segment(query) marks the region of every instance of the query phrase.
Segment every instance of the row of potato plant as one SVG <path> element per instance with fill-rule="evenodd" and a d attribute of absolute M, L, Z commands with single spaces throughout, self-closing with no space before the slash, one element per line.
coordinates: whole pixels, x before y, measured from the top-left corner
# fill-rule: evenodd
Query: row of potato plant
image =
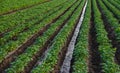
<path fill-rule="evenodd" d="M 6 70 L 6 72 L 11 73 L 12 72 L 16 73 L 21 72 L 23 71 L 25 66 L 32 60 L 34 60 L 32 58 L 41 48 L 42 50 L 42 46 L 44 46 L 46 42 L 47 42 L 51 35 L 52 36 L 56 30 L 57 29 L 58 29 L 60 25 L 64 22 L 64 19 L 65 21 L 67 17 L 68 18 L 70 14 L 71 14 L 74 9 L 78 4 L 76 3 L 77 4 L 72 7 L 71 8 L 71 9 L 62 16 L 61 15 L 60 19 L 57 20 L 57 22 L 52 24 L 49 29 L 45 32 L 44 33 L 43 35 L 37 38 L 35 43 L 27 48 L 25 52 L 17 57 L 15 61 L 11 63 L 11 67 Z"/>
<path fill-rule="evenodd" d="M 120 71 L 118 70 L 120 70 L 118 65 L 114 62 L 114 57 L 115 51 L 116 49 L 111 47 L 113 46 L 110 44 L 110 41 L 108 37 L 107 36 L 108 33 L 107 33 L 105 29 L 104 24 L 101 18 L 102 18 L 101 15 L 101 14 L 98 8 L 97 9 L 97 5 L 96 0 L 94 0 L 92 1 L 93 7 L 94 21 L 94 23 L 96 31 L 96 35 L 97 39 L 96 37 L 97 42 L 99 45 L 98 46 L 98 50 L 99 50 L 102 61 L 102 64 L 103 72 L 108 73 L 116 73 Z"/>
<path fill-rule="evenodd" d="M 73 64 L 72 69 L 73 67 L 73 73 L 87 73 L 88 72 L 87 69 L 87 65 L 88 67 L 87 63 L 88 55 L 89 57 L 88 50 L 88 44 L 89 30 L 90 26 L 89 23 L 90 25 L 91 11 L 91 0 L 89 0 L 88 3 L 85 14 L 82 25 L 81 26 L 79 34 L 77 40 L 74 51 L 73 55 L 74 61 L 73 59 Z"/>
<path fill-rule="evenodd" d="M 0 1 L 0 13 L 1 15 L 5 13 L 9 12 L 23 8 L 27 7 L 40 3 L 47 1 L 51 1 L 49 0 L 19 0 L 21 1 L 15 0 L 3 0 L 5 1 Z"/>
<path fill-rule="evenodd" d="M 118 0 L 114 0 L 115 2 L 120 3 L 120 1 Z"/>
<path fill-rule="evenodd" d="M 85 1 L 82 1 L 82 2 L 79 7 L 75 10 L 74 14 L 72 15 L 70 19 L 59 33 L 52 42 L 53 42 L 48 53 L 47 52 L 47 57 L 46 58 L 41 64 L 36 66 L 32 71 L 32 73 L 49 73 L 49 72 L 54 70 L 54 67 L 57 63 L 59 57 L 58 56 L 61 51 L 66 43 L 67 43 L 67 41 L 70 36 L 70 35 L 74 28 L 76 24 L 76 20 L 77 21 L 82 10 L 83 4 L 84 6 Z"/>
<path fill-rule="evenodd" d="M 52 16 L 52 14 L 53 14 L 59 11 L 58 10 L 62 9 L 61 6 L 64 6 L 62 5 L 60 6 L 60 7 L 57 7 L 45 14 L 41 14 L 41 16 L 37 16 L 34 18 L 34 20 L 32 20 L 21 25 L 16 27 L 16 28 L 14 28 L 14 30 L 11 30 L 11 31 L 4 34 L 4 36 L 0 38 L 0 45 L 4 45 L 7 42 L 11 41 L 11 39 L 15 36 L 15 37 L 18 37 L 20 33 L 26 32 L 29 31 L 30 28 L 33 28 L 34 26 L 37 26 L 40 22 L 46 18 L 51 15 Z M 26 28 L 27 28 L 27 29 Z M 26 29 L 26 30 L 25 29 Z M 25 31 L 24 31 L 25 30 Z"/>
<path fill-rule="evenodd" d="M 50 12 L 48 11 L 55 8 L 55 6 L 59 6 L 60 4 L 65 2 L 67 0 L 60 1 L 56 0 L 52 0 L 52 1 L 42 4 L 35 6 L 31 8 L 30 8 L 20 11 L 17 12 L 12 14 L 1 16 L 0 17 L 0 33 L 7 31 L 11 29 L 11 30 L 15 30 L 13 29 L 17 27 L 15 26 L 19 26 L 20 28 L 20 25 L 24 24 L 24 23 L 35 19 L 33 18 L 36 18 L 36 16 L 41 16 L 41 13 L 43 15 L 45 13 Z"/>
<path fill-rule="evenodd" d="M 98 0 L 100 1 L 97 1 L 98 5 L 100 8 L 102 12 L 105 17 L 107 23 L 114 29 L 115 35 L 117 40 L 116 41 L 120 42 L 120 25 L 118 21 L 114 16 L 113 18 L 113 15 L 105 6 L 102 1 Z"/>
<path fill-rule="evenodd" d="M 72 5 L 75 1 L 71 1 L 71 0 L 69 2 L 65 4 L 61 10 L 56 13 L 55 13 L 51 16 L 49 16 L 39 24 L 38 25 L 33 27 L 34 28 L 30 28 L 30 30 L 26 32 L 20 33 L 18 36 L 16 41 L 12 40 L 10 41 L 6 44 L 2 46 L 0 46 L 0 63 L 5 57 L 6 56 L 11 52 L 17 49 L 17 47 L 18 49 L 20 45 L 21 46 L 23 44 L 36 33 L 45 26 L 49 23 L 51 23 L 51 21 L 65 11 L 68 7 Z"/>
<path fill-rule="evenodd" d="M 112 0 L 108 0 L 110 3 L 120 10 L 120 6 L 119 3 L 116 2 Z"/>
<path fill-rule="evenodd" d="M 107 0 L 103 0 L 104 3 L 107 7 L 115 16 L 116 17 L 120 20 L 120 10 L 115 7 L 114 5 L 110 4 Z"/>

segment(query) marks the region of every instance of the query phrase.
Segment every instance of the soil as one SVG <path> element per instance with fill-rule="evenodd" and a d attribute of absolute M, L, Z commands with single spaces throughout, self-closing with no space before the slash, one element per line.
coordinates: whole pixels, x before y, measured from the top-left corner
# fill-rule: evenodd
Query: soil
<path fill-rule="evenodd" d="M 62 13 L 57 17 L 55 19 L 54 18 L 52 22 L 48 24 L 43 28 L 39 30 L 40 31 L 36 33 L 26 41 L 25 42 L 24 44 L 23 44 L 18 48 L 14 51 L 7 55 L 6 57 L 2 62 L 1 64 L 0 62 L 0 70 L 1 68 L 0 72 L 5 70 L 10 64 L 11 62 L 15 60 L 15 57 L 23 53 L 28 46 L 32 45 L 37 37 L 41 35 L 48 29 L 51 24 L 55 22 L 63 15 L 70 9 L 72 5 L 69 7 Z"/>
<path fill-rule="evenodd" d="M 114 49 L 115 47 L 116 49 L 115 57 L 115 61 L 119 66 L 120 64 L 120 42 L 118 42 L 115 35 L 114 28 L 111 26 L 110 25 L 108 22 L 108 21 L 103 13 L 101 8 L 98 2 L 96 3 L 98 3 L 98 7 L 101 13 L 102 18 L 104 23 L 105 28 L 108 33 L 108 37 L 111 41 L 111 43 Z"/>
<path fill-rule="evenodd" d="M 71 39 L 69 44 L 67 48 L 67 50 L 64 61 L 61 68 L 60 73 L 72 73 L 73 57 L 72 58 L 74 47 L 74 46 L 76 42 L 77 37 L 79 32 L 80 27 L 82 23 L 83 17 L 84 19 L 85 7 L 86 9 L 85 4 L 87 7 L 86 3 L 86 1 L 83 8 L 82 7 L 82 12 L 81 12 L 77 21 L 76 22 L 77 25 L 76 26 L 74 30 L 74 32 L 72 36 L 72 39 Z M 80 4 L 79 3 L 79 5 L 80 5 Z"/>
<path fill-rule="evenodd" d="M 93 9 L 94 8 L 92 8 L 91 17 L 90 31 L 89 34 L 89 59 L 88 63 L 89 61 L 88 68 L 88 73 L 102 73 L 102 66 L 100 65 L 101 63 L 101 59 L 98 47 L 99 45 L 96 40 L 97 37 L 96 36 L 97 33 L 96 32 L 94 21 L 94 16 Z M 91 2 L 91 8 L 92 6 L 93 7 L 92 4 L 92 0 Z"/>
<path fill-rule="evenodd" d="M 66 13 L 77 1 L 74 3 L 69 7 L 61 14 L 56 18 L 54 19 L 53 20 L 51 23 L 47 24 L 47 26 L 46 26 L 34 35 L 22 45 L 16 50 L 9 55 L 4 59 L 0 65 L 1 70 L 0 71 L 1 73 L 3 71 L 10 66 L 10 63 L 15 60 L 15 56 L 17 56 L 23 53 L 28 46 L 32 45 L 36 38 L 44 33 L 49 27 L 52 23 L 56 22 L 59 18 L 60 17 Z M 45 53 L 45 51 L 51 40 L 55 39 L 54 38 L 60 30 L 65 24 L 68 20 L 70 17 L 70 16 L 61 24 L 63 25 L 59 26 L 59 28 L 55 31 L 53 35 L 51 35 L 51 36 L 46 43 L 42 48 L 39 52 L 38 50 L 38 53 L 33 56 L 33 60 L 30 61 L 32 62 L 29 62 L 27 66 L 26 66 L 24 71 L 21 73 L 26 73 L 30 72 L 30 71 L 33 67 L 37 61 L 39 56 L 41 56 L 44 51 Z"/>
<path fill-rule="evenodd" d="M 15 26 L 16 27 L 10 28 L 8 29 L 3 32 L 0 33 L 0 38 L 4 37 L 4 34 L 9 32 L 16 28 L 22 24 L 24 23 L 21 22 L 20 24 Z M 38 24 L 45 19 L 47 17 L 45 17 L 35 23 L 33 24 L 36 25 Z M 32 17 L 30 18 L 25 20 L 24 25 L 27 21 L 28 22 L 34 19 L 34 17 Z M 21 33 L 26 31 L 30 28 L 27 27 L 25 28 L 20 32 L 18 33 Z M 59 7 L 61 8 L 58 9 L 58 10 L 62 8 L 62 7 L 59 6 L 62 4 L 59 5 L 54 8 Z M 51 10 L 47 10 L 46 12 L 43 13 L 46 13 L 54 9 L 49 9 Z M 54 11 L 54 12 L 49 15 L 49 16 L 53 14 L 53 13 L 57 11 Z M 54 21 L 54 20 L 53 19 L 53 21 Z M 12 36 L 12 38 L 13 38 L 13 37 Z M 7 42 L 8 42 L 8 41 L 7 40 Z"/>

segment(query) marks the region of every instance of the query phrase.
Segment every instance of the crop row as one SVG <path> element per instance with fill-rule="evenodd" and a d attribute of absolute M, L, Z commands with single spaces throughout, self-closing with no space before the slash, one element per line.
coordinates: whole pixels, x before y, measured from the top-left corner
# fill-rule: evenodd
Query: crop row
<path fill-rule="evenodd" d="M 37 35 L 35 34 L 36 32 L 38 37 L 39 35 L 39 31 L 42 31 L 42 27 L 43 28 L 46 26 L 51 24 L 52 22 L 53 24 L 54 19 L 56 19 L 59 15 L 63 14 L 64 11 L 71 6 L 71 4 L 75 1 L 70 1 L 68 2 L 69 4 L 66 3 L 63 8 L 59 11 L 50 16 L 49 16 L 44 20 L 36 26 L 33 27 L 29 29 L 29 31 L 21 33 L 22 34 L 18 34 L 20 35 L 18 36 L 16 41 L 14 40 L 9 41 L 8 43 L 2 46 L 1 45 L 0 54 L 0 61 L 1 61 L 6 57 L 4 56 L 9 55 L 10 52 L 15 50 L 19 48 L 20 47 L 31 38 L 32 38 L 36 37 L 33 35 Z"/>
<path fill-rule="evenodd" d="M 12 41 L 10 40 L 14 40 L 15 37 L 17 40 L 17 36 L 18 37 L 20 33 L 26 32 L 30 30 L 30 28 L 33 28 L 33 26 L 36 26 L 42 21 L 49 16 L 53 16 L 51 15 L 55 13 L 59 10 L 62 9 L 60 5 L 59 7 L 57 7 L 47 13 L 46 12 L 46 16 L 45 14 L 41 14 L 41 16 L 37 16 L 33 19 L 35 20 L 32 20 L 21 25 L 16 27 L 17 28 L 13 28 L 15 29 L 10 31 L 11 32 L 6 32 L 0 39 L 0 44 L 3 45 L 7 42 Z M 63 4 L 64 4 L 64 3 L 63 2 Z M 62 4 L 61 3 L 61 5 L 62 5 Z M 19 29 L 19 27 L 20 27 L 20 28 Z"/>
<path fill-rule="evenodd" d="M 98 43 L 98 51 L 100 54 L 101 60 L 102 72 L 107 73 L 115 73 L 119 72 L 120 68 L 119 67 L 114 61 L 114 56 L 116 49 L 117 48 L 112 48 L 112 44 L 111 46 L 110 41 L 107 35 L 108 34 L 106 30 L 105 31 L 105 27 L 102 19 L 101 14 L 98 8 L 97 7 L 96 0 L 92 0 L 93 16 L 93 21 L 90 22 L 93 22 L 96 33 L 95 36 L 96 34 L 96 43 Z M 88 65 L 88 61 L 86 60 L 89 60 L 88 57 L 89 54 L 87 53 L 89 52 L 88 49 L 89 48 L 88 45 L 93 41 L 89 41 L 89 44 L 88 41 L 88 32 L 92 31 L 88 29 L 91 27 L 89 27 L 91 14 L 90 15 L 91 5 L 89 0 L 88 5 L 85 15 L 85 19 L 84 17 L 83 23 L 81 27 L 79 35 L 77 41 L 74 52 L 73 59 L 73 67 L 72 65 L 73 71 L 72 69 L 73 73 L 80 73 L 85 72 L 85 73 L 89 72 L 90 65 L 89 67 Z M 94 48 L 93 48 L 91 49 L 96 49 Z M 92 38 L 94 38 L 93 36 Z M 87 68 L 88 66 L 88 70 Z M 102 4 L 102 1 L 101 2 Z"/>
<path fill-rule="evenodd" d="M 47 15 L 44 14 L 40 16 L 36 16 L 36 19 L 35 17 L 36 20 L 32 20 L 21 25 L 16 27 L 15 29 L 10 31 L 11 32 L 7 32 L 3 35 L 4 36 L 0 38 L 0 44 L 1 46 L 7 44 L 5 43 L 10 41 L 15 39 L 14 38 L 18 39 L 16 38 L 18 37 L 20 33 L 26 32 L 30 30 L 30 28 L 34 28 L 32 27 L 39 25 L 39 23 L 47 17 L 51 15 L 52 17 L 52 14 L 56 13 L 57 11 L 61 9 L 61 7 L 56 7 L 58 8 L 55 8 L 47 13 L 45 14 Z M 19 27 L 20 27 L 20 28 L 19 29 Z"/>
<path fill-rule="evenodd" d="M 61 22 L 62 24 L 71 14 L 71 12 L 73 12 L 75 7 L 78 5 L 73 5 L 75 6 L 71 7 L 69 11 L 67 12 L 62 16 L 54 23 L 52 24 L 48 30 L 43 33 L 43 35 L 37 38 L 34 44 L 28 47 L 23 54 L 19 55 L 13 63 L 11 63 L 11 67 L 7 69 L 7 71 L 8 73 L 12 71 L 15 72 L 20 72 L 24 70 L 25 66 L 29 65 L 28 64 L 31 60 L 35 60 L 34 57 L 35 53 L 36 55 L 38 51 L 39 53 L 39 50 L 41 50 L 43 46 L 47 43 L 51 36 L 54 35 L 55 32 L 59 29 L 60 32 L 60 25 L 62 29 L 62 27 L 61 24 L 62 26 Z M 24 59 L 25 58 L 27 59 Z"/>
<path fill-rule="evenodd" d="M 116 41 L 120 42 L 120 24 L 119 24 L 117 19 L 114 17 L 113 16 L 111 12 L 106 8 L 102 1 L 97 1 L 99 6 L 101 10 L 104 15 L 106 21 L 114 30 L 115 35 L 117 40 Z"/>
<path fill-rule="evenodd" d="M 91 0 L 89 0 L 88 3 L 85 14 L 82 25 L 81 26 L 79 34 L 77 40 L 74 51 L 73 56 L 73 67 L 72 65 L 73 71 L 71 72 L 76 73 L 87 73 L 88 72 L 87 69 L 88 63 L 87 65 L 88 54 L 89 56 L 88 51 L 88 43 L 89 45 L 88 41 L 89 31 L 90 25 L 88 24 L 90 24 L 91 10 Z"/>
<path fill-rule="evenodd" d="M 23 8 L 23 9 L 27 7 L 30 7 L 34 5 L 42 3 L 47 1 L 51 1 L 49 0 L 33 0 L 35 1 L 31 0 L 23 0 L 19 1 L 15 0 L 3 0 L 5 1 L 1 1 L 0 4 L 0 15 L 7 13 L 11 13 L 10 12 L 18 10 Z"/>
<path fill-rule="evenodd" d="M 57 0 L 47 0 L 45 1 L 50 1 L 45 3 L 44 3 L 33 6 L 24 10 L 16 11 L 15 13 L 6 15 L 0 16 L 0 49 L 0 72 L 3 73 L 55 73 L 59 73 L 68 48 L 68 46 L 75 30 L 77 23 L 79 19 L 84 6 L 86 1 L 89 1 L 88 2 L 84 18 L 80 30 L 75 47 L 73 54 L 73 60 L 71 65 L 71 69 L 72 73 L 85 73 L 90 72 L 90 73 L 94 72 L 96 73 L 100 71 L 100 72 L 107 73 L 119 73 L 120 69 L 119 65 L 115 63 L 114 57 L 118 57 L 116 58 L 120 65 L 119 51 L 120 45 L 119 47 L 120 39 L 120 25 L 119 18 L 120 20 L 120 15 L 119 4 L 117 7 L 119 0 L 111 1 L 113 0 L 107 1 L 109 0 L 68 0 L 70 1 L 64 0 L 61 1 Z M 19 6 L 18 4 L 18 9 L 19 9 L 22 4 L 20 4 Z M 115 52 L 119 53 L 116 56 Z M 32 4 L 29 1 L 28 4 Z M 12 9 L 6 9 L 8 11 Z M 4 14 L 4 9 L 3 12 Z"/>
<path fill-rule="evenodd" d="M 120 3 L 120 1 L 119 0 L 115 0 L 115 2 Z"/>
<path fill-rule="evenodd" d="M 55 38 L 53 41 L 49 51 L 47 54 L 47 56 L 45 60 L 39 65 L 32 70 L 32 73 L 40 73 L 38 72 L 43 73 L 48 73 L 50 71 L 56 72 L 55 68 L 53 67 L 56 67 L 57 63 L 58 64 L 61 57 L 60 56 L 64 54 L 62 50 L 68 49 L 67 48 L 67 44 L 70 40 L 69 41 L 71 34 L 72 36 L 73 29 L 74 29 L 76 25 L 76 21 L 78 20 L 79 16 L 77 16 L 81 14 L 80 13 L 82 10 L 83 4 L 84 6 L 85 1 L 82 1 L 82 2 L 79 7 L 75 10 L 74 14 L 72 15 L 70 19 L 59 33 Z M 60 67 L 59 65 L 58 69 L 58 71 Z"/>
<path fill-rule="evenodd" d="M 116 8 L 116 7 L 109 3 L 109 1 L 105 0 L 103 0 L 103 2 L 107 7 L 107 8 L 115 15 L 116 19 L 117 17 L 120 22 L 120 10 Z"/>
<path fill-rule="evenodd" d="M 98 2 L 98 6 L 102 14 L 102 16 L 104 20 L 105 26 L 108 33 L 109 37 L 111 40 L 112 46 L 116 48 L 117 49 L 115 53 L 115 62 L 118 64 L 120 64 L 120 54 L 119 56 L 120 50 L 119 52 L 120 48 L 119 50 L 120 46 L 119 47 L 120 39 L 120 25 L 118 21 L 114 16 L 113 18 L 113 14 L 108 10 L 107 9 L 103 3 L 102 1 L 96 1 Z M 117 1 L 118 0 L 116 0 L 116 1 Z"/>
<path fill-rule="evenodd" d="M 61 5 L 60 4 L 65 2 L 66 0 L 63 1 L 53 0 L 52 1 L 42 4 L 36 6 L 28 9 L 17 12 L 13 14 L 2 16 L 0 16 L 0 33 L 2 33 L 9 30 L 14 30 L 14 28 L 16 28 L 20 27 L 20 26 L 25 24 L 29 21 L 38 19 L 35 17 L 37 16 L 38 17 L 42 17 L 45 12 L 46 14 L 49 10 L 54 9 L 54 7 Z M 17 25 L 18 27 L 16 27 Z"/>
<path fill-rule="evenodd" d="M 119 71 L 120 70 L 118 65 L 114 63 L 114 58 L 115 48 L 112 48 L 112 44 L 111 46 L 110 41 L 108 37 L 107 38 L 107 33 L 105 29 L 104 24 L 101 18 L 102 18 L 101 15 L 101 14 L 98 8 L 97 7 L 96 0 L 91 1 L 94 3 L 92 3 L 93 5 L 93 9 L 94 19 L 94 23 L 96 31 L 96 35 L 97 39 L 96 37 L 97 42 L 99 45 L 98 44 L 98 49 L 100 53 L 100 55 L 102 59 L 102 64 L 103 72 L 108 73 L 114 73 Z"/>
<path fill-rule="evenodd" d="M 110 3 L 120 10 L 120 6 L 119 3 L 116 2 L 112 0 L 109 0 Z"/>

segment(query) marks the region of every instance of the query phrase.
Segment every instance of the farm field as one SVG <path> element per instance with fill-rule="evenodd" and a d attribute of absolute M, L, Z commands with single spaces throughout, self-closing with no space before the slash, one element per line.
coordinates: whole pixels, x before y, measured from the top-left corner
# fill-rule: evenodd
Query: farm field
<path fill-rule="evenodd" d="M 0 73 L 120 73 L 120 1 L 118 0 L 19 0 L 21 1 L 15 0 L 0 0 Z"/>

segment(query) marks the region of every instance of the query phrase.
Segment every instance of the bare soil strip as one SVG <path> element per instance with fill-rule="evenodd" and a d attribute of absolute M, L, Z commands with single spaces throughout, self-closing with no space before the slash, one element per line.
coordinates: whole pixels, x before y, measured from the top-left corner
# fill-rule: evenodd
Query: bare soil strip
<path fill-rule="evenodd" d="M 40 31 L 36 33 L 26 41 L 25 42 L 25 43 L 21 45 L 14 51 L 8 54 L 5 58 L 0 64 L 0 72 L 4 71 L 9 65 L 11 62 L 15 60 L 15 57 L 23 53 L 27 47 L 33 44 L 37 37 L 38 37 L 44 33 L 49 27 L 52 23 L 56 22 L 57 20 L 58 19 L 68 11 L 77 1 L 74 3 L 69 7 L 61 14 L 57 17 L 58 18 L 53 19 L 53 21 L 46 25 L 46 26 L 39 30 Z M 54 36 L 53 34 L 51 37 Z M 39 54 L 41 52 L 40 50 Z M 49 41 L 48 40 L 48 42 L 49 42 Z M 44 49 L 43 48 L 43 50 L 44 50 Z"/>
<path fill-rule="evenodd" d="M 90 26 L 89 39 L 89 57 L 88 61 L 89 59 L 88 63 L 89 61 L 88 68 L 88 73 L 102 73 L 101 69 L 102 71 L 102 66 L 100 65 L 101 63 L 101 59 L 100 54 L 98 48 L 99 45 L 96 40 L 97 36 L 96 38 L 96 31 L 94 23 L 94 14 L 93 16 L 94 12 L 93 14 L 93 8 L 90 9 L 92 9 L 91 16 L 91 22 Z M 91 7 L 93 7 L 92 2 L 91 0 Z"/>
<path fill-rule="evenodd" d="M 9 12 L 1 13 L 0 16 L 5 15 L 12 14 L 16 12 L 20 11 L 31 8 L 38 5 L 48 2 L 52 1 L 51 0 L 47 0 L 47 1 L 36 3 L 38 4 L 35 4 L 28 6 L 17 9 L 8 11 Z"/>
<path fill-rule="evenodd" d="M 104 24 L 105 28 L 108 33 L 108 37 L 111 41 L 111 43 L 113 47 L 117 48 L 115 55 L 115 62 L 120 65 L 120 42 L 117 41 L 114 30 L 112 27 L 111 25 L 110 27 L 110 23 L 109 25 L 108 21 L 103 13 L 101 8 L 98 2 L 97 3 L 98 7 L 101 13 Z"/>
<path fill-rule="evenodd" d="M 86 3 L 84 7 L 80 18 L 76 28 L 75 29 L 74 33 L 71 40 L 70 41 L 67 51 L 63 64 L 61 68 L 61 73 L 70 73 L 71 66 L 71 62 L 74 48 L 78 34 L 83 20 L 86 8 L 87 4 L 87 0 Z"/>

